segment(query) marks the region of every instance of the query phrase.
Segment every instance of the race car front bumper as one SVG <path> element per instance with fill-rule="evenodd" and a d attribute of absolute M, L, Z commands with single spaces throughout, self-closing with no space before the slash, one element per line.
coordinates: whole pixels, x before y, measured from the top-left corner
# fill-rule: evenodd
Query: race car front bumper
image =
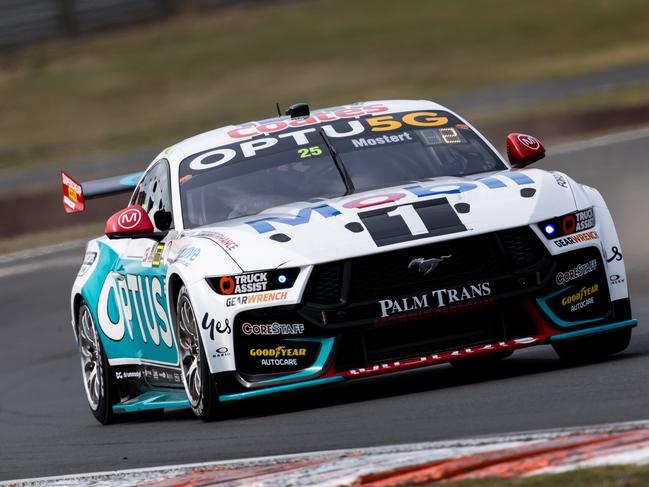
<path fill-rule="evenodd" d="M 593 245 L 552 256 L 528 226 L 509 230 L 319 265 L 314 268 L 300 304 L 242 311 L 235 317 L 233 329 L 236 372 L 216 374 L 223 401 L 278 391 L 379 374 L 501 352 L 635 326 L 628 298 L 611 301 L 607 277 L 600 247 Z M 413 271 L 410 264 L 415 258 L 451 256 L 430 273 Z"/>

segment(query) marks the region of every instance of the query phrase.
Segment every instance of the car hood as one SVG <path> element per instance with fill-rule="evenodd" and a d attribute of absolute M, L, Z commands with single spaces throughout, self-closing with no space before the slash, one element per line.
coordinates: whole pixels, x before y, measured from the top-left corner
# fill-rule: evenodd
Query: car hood
<path fill-rule="evenodd" d="M 248 271 L 314 264 L 468 236 L 527 225 L 577 210 L 575 200 L 568 179 L 559 174 L 536 169 L 525 169 L 482 174 L 470 177 L 445 177 L 358 193 L 343 197 L 306 202 L 299 202 L 269 209 L 259 214 L 189 231 L 187 235 L 200 236 L 212 239 L 230 254 L 243 271 Z M 445 208 L 438 216 L 442 220 L 439 225 L 428 218 L 427 227 L 436 227 L 434 232 L 413 238 L 403 223 L 401 241 L 394 243 L 378 242 L 367 226 L 368 212 L 383 213 L 398 206 L 424 206 L 433 204 Z M 383 221 L 403 221 L 399 215 L 388 218 L 384 216 Z"/>

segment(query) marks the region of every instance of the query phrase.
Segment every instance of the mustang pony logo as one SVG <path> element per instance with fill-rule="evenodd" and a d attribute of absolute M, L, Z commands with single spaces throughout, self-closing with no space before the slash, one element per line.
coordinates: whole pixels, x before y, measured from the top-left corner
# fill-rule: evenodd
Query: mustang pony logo
<path fill-rule="evenodd" d="M 420 258 L 416 258 L 411 261 L 408 266 L 408 269 L 417 268 L 420 273 L 427 275 L 431 272 L 436 269 L 441 262 L 448 259 L 452 257 L 452 254 L 447 256 L 442 256 L 439 258 L 432 258 L 428 259 Z"/>

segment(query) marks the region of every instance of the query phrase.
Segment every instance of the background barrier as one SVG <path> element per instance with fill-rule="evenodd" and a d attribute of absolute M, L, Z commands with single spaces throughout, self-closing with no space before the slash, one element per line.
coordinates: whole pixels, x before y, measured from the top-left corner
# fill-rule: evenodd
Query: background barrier
<path fill-rule="evenodd" d="M 255 0 L 83 0 L 0 0 L 0 47 L 18 46 L 48 39 L 71 37 L 103 28 L 140 21 L 170 16 L 182 10 L 192 9 L 211 8 L 227 5 L 251 3 Z"/>

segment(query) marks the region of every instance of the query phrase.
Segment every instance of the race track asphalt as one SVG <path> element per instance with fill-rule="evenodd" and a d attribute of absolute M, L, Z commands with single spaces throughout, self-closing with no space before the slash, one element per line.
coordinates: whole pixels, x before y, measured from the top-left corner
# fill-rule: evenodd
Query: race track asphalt
<path fill-rule="evenodd" d="M 537 166 L 563 170 L 578 180 L 600 188 L 618 222 L 632 294 L 633 313 L 640 322 L 627 351 L 601 363 L 567 368 L 547 346 L 519 352 L 494 368 L 468 374 L 446 365 L 420 371 L 240 404 L 215 423 L 203 424 L 186 411 L 168 412 L 162 420 L 100 426 L 90 414 L 84 396 L 76 352 L 69 323 L 68 295 L 82 252 L 80 247 L 8 262 L 0 260 L 0 304 L 2 312 L 0 350 L 0 479 L 9 479 L 271 455 L 296 452 L 405 443 L 546 428 L 649 418 L 649 286 L 647 258 L 648 219 L 647 188 L 649 181 L 649 133 L 621 142 L 604 141 L 598 146 L 562 146 Z"/>

